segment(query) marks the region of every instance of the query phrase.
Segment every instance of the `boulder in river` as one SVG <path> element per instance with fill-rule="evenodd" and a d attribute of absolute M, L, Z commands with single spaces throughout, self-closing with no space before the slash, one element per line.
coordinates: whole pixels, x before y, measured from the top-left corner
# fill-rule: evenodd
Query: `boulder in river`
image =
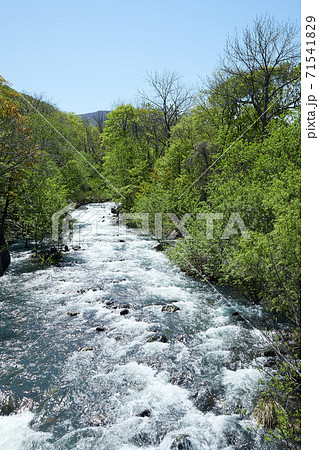
<path fill-rule="evenodd" d="M 8 395 L 6 398 L 4 395 L 2 399 L 1 397 L 1 404 L 0 415 L 9 415 L 17 409 L 17 404 L 13 397 L 14 396 Z"/>
<path fill-rule="evenodd" d="M 77 293 L 82 294 L 86 292 L 88 290 L 86 289 L 80 288 L 82 289 L 77 290 Z"/>
<path fill-rule="evenodd" d="M 104 299 L 99 300 L 104 304 L 103 307 L 104 308 L 114 308 L 114 301 L 109 300 L 105 301 L 104 300 Z"/>
<path fill-rule="evenodd" d="M 150 410 L 146 409 L 147 410 L 143 410 L 141 413 L 137 414 L 137 417 L 150 417 L 151 415 L 151 414 Z"/>
<path fill-rule="evenodd" d="M 113 207 L 111 207 L 111 213 L 118 216 L 122 207 L 122 204 L 118 204 L 117 206 Z"/>
<path fill-rule="evenodd" d="M 163 243 L 161 242 L 160 242 L 153 248 L 157 251 L 164 251 L 165 248 Z"/>
<path fill-rule="evenodd" d="M 7 416 L 13 414 L 11 413 L 16 413 L 25 409 L 31 409 L 33 403 L 31 399 L 26 397 L 18 397 L 10 391 L 4 391 L 0 393 L 0 416 Z"/>
<path fill-rule="evenodd" d="M 195 394 L 194 399 L 194 404 L 201 412 L 206 413 L 211 412 L 217 415 L 227 415 L 231 413 L 231 407 L 227 403 L 225 395 L 224 388 L 220 387 L 216 389 L 210 388 L 206 390 L 200 390 Z"/>
<path fill-rule="evenodd" d="M 161 334 L 155 334 L 147 338 L 147 342 L 159 342 L 166 343 L 168 342 L 168 338 L 165 335 Z"/>
<path fill-rule="evenodd" d="M 180 310 L 180 308 L 178 306 L 174 305 L 166 305 L 162 307 L 162 312 L 175 312 Z"/>
<path fill-rule="evenodd" d="M 71 311 L 67 312 L 67 316 L 68 315 L 72 317 L 76 316 L 80 314 L 78 311 Z"/>
<path fill-rule="evenodd" d="M 184 434 L 183 435 L 177 436 L 174 440 L 170 447 L 171 450 L 192 450 L 193 448 L 189 436 L 190 435 Z"/>
<path fill-rule="evenodd" d="M 118 303 L 120 304 L 114 304 L 114 301 L 113 303 L 112 301 L 113 305 L 110 307 L 113 309 L 130 309 L 131 307 L 131 305 L 129 304 L 124 304 Z"/>

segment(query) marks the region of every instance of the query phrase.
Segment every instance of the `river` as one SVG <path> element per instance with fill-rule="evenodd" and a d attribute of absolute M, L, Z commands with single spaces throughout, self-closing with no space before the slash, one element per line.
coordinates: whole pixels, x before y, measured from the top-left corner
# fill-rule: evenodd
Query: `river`
<path fill-rule="evenodd" d="M 256 422 L 249 417 L 256 399 L 256 391 L 261 374 L 257 367 L 263 367 L 268 359 L 263 356 L 266 341 L 257 326 L 262 316 L 262 310 L 232 291 L 225 289 L 221 293 L 205 282 L 191 279 L 170 263 L 165 254 L 154 249 L 156 242 L 151 237 L 141 236 L 135 229 L 128 229 L 123 239 L 118 236 L 118 228 L 110 213 L 111 203 L 86 205 L 72 213 L 81 226 L 80 249 L 66 253 L 65 262 L 57 267 L 37 267 L 30 259 L 30 252 L 17 243 L 12 246 L 12 263 L 8 271 L 0 280 L 0 342 L 1 348 L 0 383 L 1 401 L 9 403 L 13 413 L 0 416 L 0 448 L 17 450 L 40 449 L 103 449 L 107 450 L 144 449 L 204 450 L 209 449 L 268 449 L 279 448 L 265 442 L 261 430 L 256 431 Z"/>

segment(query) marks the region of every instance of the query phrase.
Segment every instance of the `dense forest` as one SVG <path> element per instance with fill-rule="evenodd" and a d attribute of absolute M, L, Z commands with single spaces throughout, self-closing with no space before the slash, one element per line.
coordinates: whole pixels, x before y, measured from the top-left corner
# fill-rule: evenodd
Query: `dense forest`
<path fill-rule="evenodd" d="M 260 386 L 260 400 L 254 409 L 257 420 L 268 429 L 270 439 L 277 436 L 287 448 L 297 448 L 300 435 L 300 59 L 296 28 L 289 24 L 281 25 L 266 17 L 256 20 L 254 26 L 228 40 L 217 70 L 205 80 L 198 92 L 184 85 L 176 72 L 149 73 L 147 89 L 141 92 L 139 105 L 122 104 L 108 113 L 103 127 L 86 122 L 74 114 L 62 112 L 42 98 L 15 92 L 4 78 L 0 78 L 0 202 L 1 224 L 9 240 L 19 236 L 41 243 L 51 233 L 51 215 L 71 201 L 78 203 L 111 200 L 122 203 L 122 212 L 148 213 L 152 232 L 156 235 L 155 214 L 162 214 L 163 247 L 173 262 L 189 275 L 219 285 L 232 285 L 252 301 L 262 305 L 270 313 L 269 328 L 272 332 L 272 345 L 276 356 L 275 369 L 266 385 Z M 180 231 L 173 233 L 177 226 L 189 232 L 184 240 Z M 289 328 L 282 329 L 281 322 L 289 323 Z M 172 215 L 179 220 L 173 224 Z"/>
<path fill-rule="evenodd" d="M 101 183 L 97 173 L 103 159 L 99 143 L 100 135 L 97 128 L 91 126 L 72 113 L 63 113 L 42 98 L 14 92 L 5 80 L 1 77 L 1 96 L 0 115 L 1 137 L 1 194 L 0 198 L 2 227 L 6 232 L 7 237 L 20 236 L 33 239 L 40 243 L 51 234 L 51 217 L 58 210 L 72 200 L 78 204 L 82 202 L 100 198 Z"/>

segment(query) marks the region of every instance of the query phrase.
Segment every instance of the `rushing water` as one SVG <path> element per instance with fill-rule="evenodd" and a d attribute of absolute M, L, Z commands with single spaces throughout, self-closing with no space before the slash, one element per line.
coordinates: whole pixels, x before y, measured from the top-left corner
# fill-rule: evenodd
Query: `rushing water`
<path fill-rule="evenodd" d="M 260 356 L 265 346 L 262 334 L 233 313 L 237 311 L 255 325 L 261 316 L 261 311 L 238 296 L 225 292 L 221 295 L 203 282 L 190 279 L 177 268 L 169 264 L 166 255 L 153 249 L 156 241 L 128 229 L 124 240 L 119 238 L 117 225 L 113 223 L 109 204 L 93 204 L 73 212 L 81 225 L 81 250 L 67 252 L 66 263 L 58 267 L 36 267 L 30 260 L 30 251 L 17 248 L 12 251 L 13 261 L 7 274 L 0 279 L 0 343 L 1 347 L 0 386 L 2 402 L 11 398 L 13 413 L 0 417 L 0 449 L 101 449 L 112 450 L 145 448 L 150 449 L 258 449 L 274 448 L 265 443 L 261 432 L 255 432 L 256 423 L 240 413 L 244 409 L 249 413 L 253 408 L 259 376 L 258 366 L 265 364 L 265 358 Z M 174 312 L 161 310 L 166 305 L 176 306 L 180 309 Z"/>

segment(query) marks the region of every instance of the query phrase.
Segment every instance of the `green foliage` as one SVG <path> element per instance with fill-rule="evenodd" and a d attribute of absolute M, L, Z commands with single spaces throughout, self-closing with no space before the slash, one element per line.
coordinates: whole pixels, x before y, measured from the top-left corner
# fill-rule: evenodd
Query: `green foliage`
<path fill-rule="evenodd" d="M 301 391 L 300 390 L 300 361 L 296 363 L 288 361 L 283 361 L 278 364 L 276 372 L 271 378 L 266 387 L 261 393 L 261 397 L 254 410 L 253 415 L 257 420 L 259 424 L 263 425 L 266 429 L 266 439 L 269 441 L 276 440 L 280 441 L 283 446 L 288 449 L 300 448 L 301 417 L 300 400 Z"/>
<path fill-rule="evenodd" d="M 129 105 L 121 105 L 109 114 L 102 135 L 102 147 L 105 152 L 103 168 L 103 174 L 111 185 L 110 192 L 117 200 L 124 196 L 124 203 L 126 207 L 132 207 L 136 195 L 139 190 L 141 183 L 148 177 L 154 161 L 154 154 L 153 149 L 149 147 L 148 137 L 145 133 L 144 123 L 142 119 L 146 112 Z"/>
<path fill-rule="evenodd" d="M 21 187 L 22 191 L 20 195 L 19 204 L 17 211 L 19 218 L 19 222 L 25 230 L 25 236 L 35 239 L 36 243 L 42 243 L 45 238 L 51 235 L 51 218 L 53 214 L 67 204 L 67 197 L 68 191 L 63 183 L 63 179 L 60 172 L 51 161 L 44 160 L 30 173 L 26 177 Z"/>
<path fill-rule="evenodd" d="M 44 238 L 51 235 L 51 215 L 71 201 L 79 203 L 90 200 L 101 200 L 106 198 L 102 180 L 96 173 L 102 169 L 102 158 L 98 131 L 94 127 L 89 128 L 76 115 L 62 112 L 41 98 L 32 97 L 27 95 L 20 96 L 8 87 L 4 80 L 0 79 L 0 171 L 2 175 L 0 183 L 0 209 L 2 225 L 6 226 L 7 234 L 24 236 L 33 239 L 37 242 L 43 242 Z"/>

